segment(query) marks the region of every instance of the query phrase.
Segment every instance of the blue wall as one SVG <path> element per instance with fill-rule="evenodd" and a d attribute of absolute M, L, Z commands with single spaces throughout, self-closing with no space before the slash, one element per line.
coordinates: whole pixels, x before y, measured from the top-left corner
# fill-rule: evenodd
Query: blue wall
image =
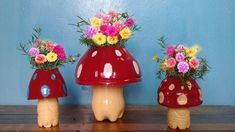
<path fill-rule="evenodd" d="M 100 9 L 106 10 L 113 9 L 120 11 L 127 11 L 135 16 L 137 22 L 142 28 L 141 32 L 136 32 L 134 37 L 129 40 L 127 46 L 128 50 L 135 56 L 139 63 L 143 74 L 142 78 L 142 82 L 126 86 L 125 91 L 125 96 L 127 104 L 136 104 L 153 105 L 157 104 L 156 99 L 156 89 L 160 82 L 155 77 L 155 72 L 158 67 L 156 63 L 151 60 L 153 55 L 160 52 L 157 40 L 161 35 L 165 35 L 169 38 L 167 42 L 186 42 L 189 46 L 195 43 L 200 43 L 203 49 L 200 54 L 207 58 L 213 70 L 205 77 L 205 81 L 198 81 L 202 89 L 204 96 L 204 105 L 235 105 L 235 76 L 235 63 L 234 59 L 235 55 L 235 0 L 137 0 L 120 1 L 114 0 L 22 0 L 1 0 L 0 3 L 0 96 L 0 105 L 31 104 L 35 104 L 37 101 L 28 101 L 26 98 L 28 82 L 33 72 L 25 56 L 21 56 L 16 49 L 19 42 L 26 42 L 30 37 L 33 27 L 37 26 L 43 29 L 42 37 L 51 39 L 65 46 L 66 51 L 70 54 L 74 54 L 78 52 L 82 54 L 86 51 L 87 47 L 79 45 L 79 35 L 76 31 L 76 28 L 67 24 L 76 23 L 77 15 L 88 18 L 95 14 Z M 74 81 L 74 70 L 76 65 L 67 65 L 66 67 L 62 67 L 61 71 L 65 79 L 69 89 L 69 96 L 60 100 L 64 104 L 86 104 L 90 103 L 91 91 L 89 87 L 76 85 Z"/>

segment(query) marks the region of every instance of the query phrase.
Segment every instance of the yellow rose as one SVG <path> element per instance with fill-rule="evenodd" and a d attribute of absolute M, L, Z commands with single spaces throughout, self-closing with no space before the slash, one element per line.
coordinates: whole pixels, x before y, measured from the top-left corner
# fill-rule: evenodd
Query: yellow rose
<path fill-rule="evenodd" d="M 96 17 L 94 17 L 90 19 L 91 26 L 98 28 L 102 25 L 103 21 L 100 19 Z"/>
<path fill-rule="evenodd" d="M 190 48 L 187 48 L 186 51 L 186 53 L 188 57 L 192 57 L 196 56 L 196 54 L 202 49 L 197 45 L 194 46 Z"/>
<path fill-rule="evenodd" d="M 48 53 L 46 56 L 46 60 L 47 58 L 48 62 L 55 62 L 57 59 L 57 54 L 53 52 Z"/>
<path fill-rule="evenodd" d="M 95 34 L 92 38 L 93 41 L 98 45 L 102 45 L 106 43 L 106 36 L 101 33 L 96 33 L 98 34 Z"/>
<path fill-rule="evenodd" d="M 118 41 L 118 37 L 117 36 L 113 36 L 112 38 L 112 36 L 108 36 L 107 38 L 107 42 L 110 44 L 116 44 Z"/>
<path fill-rule="evenodd" d="M 160 63 L 160 68 L 164 71 L 168 70 L 167 69 L 167 65 L 165 61 L 164 61 Z"/>
<path fill-rule="evenodd" d="M 126 39 L 130 38 L 131 34 L 132 36 L 132 31 L 128 28 L 123 28 L 119 33 L 122 38 L 122 39 Z"/>

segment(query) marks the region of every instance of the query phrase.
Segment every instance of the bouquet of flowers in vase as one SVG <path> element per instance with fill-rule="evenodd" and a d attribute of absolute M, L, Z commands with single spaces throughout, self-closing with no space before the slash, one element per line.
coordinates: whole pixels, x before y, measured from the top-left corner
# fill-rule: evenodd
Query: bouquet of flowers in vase
<path fill-rule="evenodd" d="M 50 40 L 43 40 L 39 38 L 40 36 L 41 30 L 40 28 L 36 28 L 34 29 L 35 33 L 32 36 L 32 40 L 25 44 L 20 43 L 20 45 L 19 50 L 22 51 L 23 55 L 24 55 L 28 56 L 30 63 L 34 69 L 49 70 L 56 68 L 65 64 L 66 63 L 70 62 L 72 63 L 76 61 L 78 59 L 79 55 L 71 56 L 67 57 L 67 56 L 62 45 L 57 44 L 54 42 Z"/>
<path fill-rule="evenodd" d="M 88 21 L 87 21 L 79 16 L 78 15 L 79 20 L 76 25 L 79 29 L 77 31 L 81 33 L 80 39 L 83 44 L 93 47 L 114 46 L 120 46 L 124 45 L 127 40 L 132 36 L 133 32 L 140 29 L 135 23 L 134 19 L 126 13 L 119 13 L 114 11 L 110 11 L 107 13 L 101 11 L 101 12 L 98 13 Z"/>
<path fill-rule="evenodd" d="M 160 45 L 163 49 L 165 55 L 166 53 L 166 57 L 164 59 L 160 59 L 157 55 L 153 56 L 153 60 L 154 60 L 160 63 L 160 68 L 157 73 L 157 78 L 161 79 L 163 74 L 165 73 L 167 77 L 178 77 L 185 86 L 187 80 L 190 78 L 195 79 L 199 79 L 197 78 L 203 79 L 203 77 L 209 70 L 209 66 L 206 59 L 203 57 L 198 57 L 196 56 L 197 54 L 201 49 L 199 45 L 195 45 L 191 47 L 187 47 L 182 43 L 181 43 L 174 45 L 166 45 L 164 36 L 163 38 L 162 36 L 159 40 Z"/>

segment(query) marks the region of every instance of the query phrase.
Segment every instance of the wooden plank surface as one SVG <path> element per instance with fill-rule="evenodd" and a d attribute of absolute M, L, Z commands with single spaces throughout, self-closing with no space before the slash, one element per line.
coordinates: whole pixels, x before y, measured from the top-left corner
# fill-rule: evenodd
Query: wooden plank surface
<path fill-rule="evenodd" d="M 38 128 L 37 123 L 36 106 L 0 106 L 0 131 L 59 131 L 134 131 L 166 131 L 173 132 L 177 131 L 167 128 L 166 121 L 166 108 L 159 106 L 127 106 L 123 118 L 114 123 L 110 123 L 110 122 L 106 120 L 102 122 L 97 122 L 94 117 L 92 112 L 90 106 L 60 106 L 60 122 L 59 126 L 52 128 L 47 129 L 45 128 Z M 235 107 L 231 106 L 199 106 L 191 109 L 191 125 L 190 130 L 183 130 L 187 132 L 190 131 L 201 131 L 199 132 L 208 131 L 228 131 L 235 132 Z"/>

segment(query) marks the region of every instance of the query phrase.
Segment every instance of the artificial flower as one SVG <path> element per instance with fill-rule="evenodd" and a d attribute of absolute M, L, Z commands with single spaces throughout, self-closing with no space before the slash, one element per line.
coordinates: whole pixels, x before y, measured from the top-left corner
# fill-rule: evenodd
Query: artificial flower
<path fill-rule="evenodd" d="M 60 53 L 64 53 L 64 49 L 61 45 L 57 45 L 53 48 L 53 52 L 58 53 L 56 54 Z"/>
<path fill-rule="evenodd" d="M 38 39 L 37 38 L 34 44 L 35 47 L 39 47 L 41 44 L 42 40 Z"/>
<path fill-rule="evenodd" d="M 165 61 L 160 64 L 160 69 L 162 69 L 164 71 L 168 70 L 167 69 L 167 65 Z"/>
<path fill-rule="evenodd" d="M 172 58 L 168 58 L 166 61 L 166 64 L 167 68 L 171 68 L 175 67 L 176 63 L 176 60 L 175 59 L 171 57 Z"/>
<path fill-rule="evenodd" d="M 66 54 L 61 52 L 62 53 L 58 53 L 58 59 L 62 61 L 65 61 L 66 59 Z"/>
<path fill-rule="evenodd" d="M 176 45 L 175 51 L 178 52 L 183 52 L 184 51 L 186 47 L 184 46 L 185 45 L 180 43 Z"/>
<path fill-rule="evenodd" d="M 129 39 L 132 34 L 132 31 L 128 28 L 123 28 L 119 33 L 122 39 Z"/>
<path fill-rule="evenodd" d="M 48 42 L 45 46 L 45 49 L 48 50 L 52 51 L 53 50 L 55 46 L 52 42 Z"/>
<path fill-rule="evenodd" d="M 185 60 L 185 55 L 181 52 L 178 53 L 177 52 L 175 58 L 177 62 L 180 62 Z"/>
<path fill-rule="evenodd" d="M 190 59 L 189 62 L 190 67 L 194 68 L 192 69 L 197 69 L 199 65 L 199 62 L 197 58 L 195 57 L 194 57 Z"/>
<path fill-rule="evenodd" d="M 84 32 L 86 38 L 91 39 L 93 36 L 94 35 L 97 33 L 97 29 L 93 27 L 89 26 Z"/>
<path fill-rule="evenodd" d="M 152 59 L 153 60 L 155 61 L 159 61 L 159 59 L 158 55 L 154 55 Z"/>
<path fill-rule="evenodd" d="M 98 45 L 102 45 L 106 43 L 106 36 L 101 33 L 96 33 L 98 34 L 95 34 L 92 38 L 93 41 Z"/>
<path fill-rule="evenodd" d="M 186 51 L 186 55 L 189 57 L 194 57 L 196 55 L 197 51 L 195 48 L 187 48 Z"/>
<path fill-rule="evenodd" d="M 177 66 L 178 72 L 182 73 L 186 74 L 185 73 L 189 71 L 189 67 L 188 63 L 181 61 L 183 62 L 179 62 Z"/>
<path fill-rule="evenodd" d="M 102 24 L 103 23 L 102 19 L 96 17 L 93 17 L 93 19 L 92 17 L 90 21 L 91 25 L 92 26 L 96 28 L 99 28 Z"/>
<path fill-rule="evenodd" d="M 108 36 L 107 38 L 107 42 L 110 44 L 116 44 L 118 41 L 118 37 L 116 36 Z"/>
<path fill-rule="evenodd" d="M 114 18 L 117 14 L 117 12 L 112 10 L 108 12 L 108 15 L 112 18 Z"/>
<path fill-rule="evenodd" d="M 35 62 L 38 64 L 42 64 L 47 61 L 46 56 L 44 54 L 40 54 L 35 57 Z"/>
<path fill-rule="evenodd" d="M 30 48 L 29 52 L 29 56 L 32 57 L 37 57 L 35 56 L 39 55 L 39 49 L 37 48 Z"/>
<path fill-rule="evenodd" d="M 118 31 L 117 30 L 114 26 L 102 25 L 100 28 L 101 33 L 102 33 L 107 36 L 117 36 L 118 35 Z"/>
<path fill-rule="evenodd" d="M 172 56 L 174 55 L 175 51 L 173 46 L 168 46 L 167 48 L 166 46 L 166 51 L 167 55 Z"/>
<path fill-rule="evenodd" d="M 116 31 L 120 31 L 122 28 L 123 30 L 124 24 L 118 21 L 117 21 L 115 22 L 114 22 L 113 26 L 118 30 Z"/>
<path fill-rule="evenodd" d="M 48 62 L 55 62 L 57 59 L 57 54 L 53 52 L 48 53 L 46 56 L 46 60 L 47 58 Z"/>
<path fill-rule="evenodd" d="M 134 19 L 132 18 L 128 18 L 124 23 L 125 26 L 130 27 L 134 24 Z"/>

